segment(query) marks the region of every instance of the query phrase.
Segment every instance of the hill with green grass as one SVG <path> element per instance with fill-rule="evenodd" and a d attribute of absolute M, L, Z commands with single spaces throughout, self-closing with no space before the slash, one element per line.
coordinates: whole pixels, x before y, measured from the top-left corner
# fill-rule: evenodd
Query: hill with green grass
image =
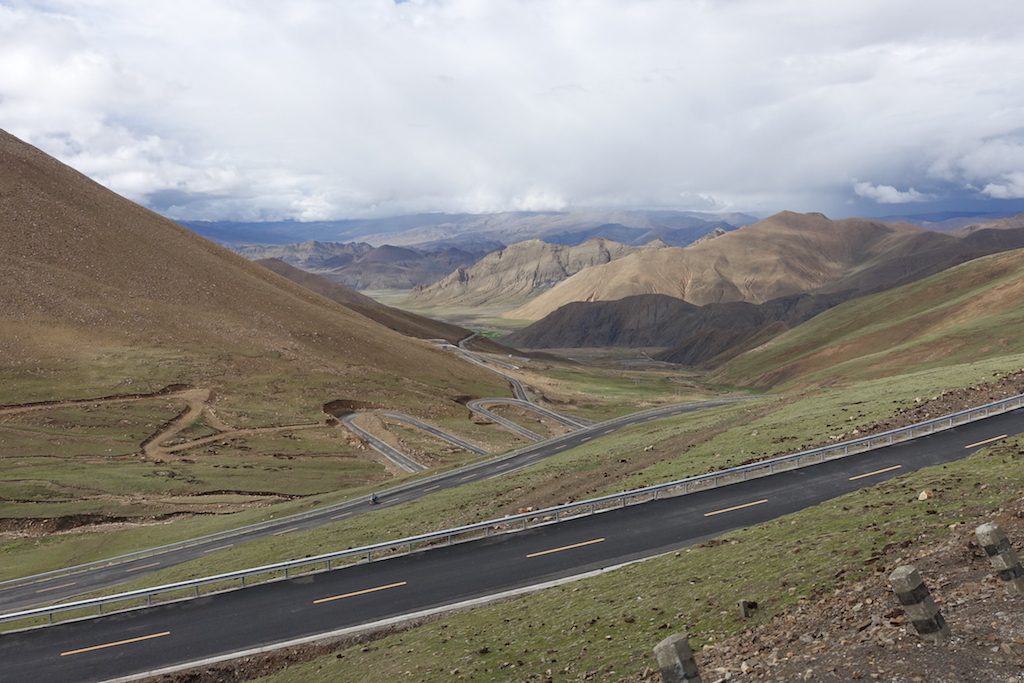
<path fill-rule="evenodd" d="M 732 360 L 716 373 L 715 380 L 737 385 L 757 387 L 775 387 L 798 383 L 826 383 L 873 378 L 1024 352 L 1024 250 L 1019 249 L 974 260 L 908 285 L 854 300 L 834 308 Z"/>

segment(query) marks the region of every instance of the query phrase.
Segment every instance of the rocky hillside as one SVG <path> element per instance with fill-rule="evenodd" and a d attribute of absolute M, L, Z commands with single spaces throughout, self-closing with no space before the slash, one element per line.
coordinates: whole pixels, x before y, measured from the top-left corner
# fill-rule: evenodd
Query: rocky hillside
<path fill-rule="evenodd" d="M 533 240 L 518 243 L 487 255 L 470 267 L 458 269 L 443 279 L 428 287 L 418 288 L 411 296 L 419 304 L 464 306 L 505 304 L 514 305 L 523 302 L 588 267 L 607 263 L 640 250 L 619 243 L 597 238 L 576 246 L 568 246 Z"/>
<path fill-rule="evenodd" d="M 639 294 L 665 294 L 696 304 L 744 301 L 755 303 L 806 292 L 866 291 L 923 277 L 982 254 L 1022 245 L 1019 231 L 980 231 L 981 237 L 965 240 L 903 224 L 890 224 L 862 219 L 831 220 L 821 214 L 802 214 L 783 212 L 757 223 L 688 247 L 638 252 L 604 265 L 588 268 L 527 303 L 504 314 L 508 318 L 537 320 L 566 304 L 577 301 L 609 301 Z"/>

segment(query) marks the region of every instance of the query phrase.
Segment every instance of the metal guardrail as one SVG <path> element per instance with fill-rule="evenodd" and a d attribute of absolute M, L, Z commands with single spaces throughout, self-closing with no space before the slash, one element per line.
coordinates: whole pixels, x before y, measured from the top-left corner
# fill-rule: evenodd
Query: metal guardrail
<path fill-rule="evenodd" d="M 45 617 L 52 624 L 54 614 L 96 608 L 101 615 L 105 605 L 144 600 L 146 606 L 154 604 L 153 596 L 191 591 L 191 597 L 198 597 L 202 586 L 239 581 L 239 587 L 245 587 L 247 578 L 262 575 L 274 575 L 269 580 L 290 578 L 301 569 L 306 573 L 332 570 L 340 560 L 374 561 L 433 547 L 468 541 L 501 533 L 508 533 L 668 497 L 683 495 L 841 458 L 927 435 L 1024 407 L 1024 394 L 1012 397 L 900 428 L 848 441 L 713 472 L 586 500 L 366 546 L 246 569 L 144 589 L 0 615 L 0 623 Z"/>
<path fill-rule="evenodd" d="M 288 525 L 312 518 L 358 506 L 365 502 L 365 496 L 305 511 L 208 534 L 89 562 L 22 577 L 0 581 L 0 589 L 33 584 L 47 579 L 71 575 L 92 569 L 107 567 L 209 543 L 222 541 L 265 529 Z M 379 497 L 384 498 L 452 477 L 458 477 L 477 469 L 502 462 L 565 440 L 580 432 L 558 436 L 513 450 L 485 460 L 481 460 L 438 472 L 377 491 Z M 581 431 L 598 431 L 617 424 L 622 421 L 671 411 L 676 406 L 662 406 L 596 423 Z"/>

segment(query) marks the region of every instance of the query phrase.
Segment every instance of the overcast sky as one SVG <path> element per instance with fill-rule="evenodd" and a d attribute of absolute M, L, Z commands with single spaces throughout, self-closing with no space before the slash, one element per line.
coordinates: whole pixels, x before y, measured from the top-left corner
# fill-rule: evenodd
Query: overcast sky
<path fill-rule="evenodd" d="M 1024 3 L 1017 0 L 749 0 L 428 0 L 395 4 L 390 0 L 50 0 L 35 2 L 0 0 L 0 125 L 121 193 L 174 217 L 214 219 L 319 219 L 429 211 L 486 211 L 612 206 L 751 211 L 820 210 L 832 215 L 917 213 L 937 209 L 1024 210 Z"/>

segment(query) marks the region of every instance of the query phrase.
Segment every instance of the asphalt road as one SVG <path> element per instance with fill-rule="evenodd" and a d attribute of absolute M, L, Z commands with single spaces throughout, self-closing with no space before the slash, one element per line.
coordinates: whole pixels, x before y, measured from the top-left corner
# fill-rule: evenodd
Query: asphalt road
<path fill-rule="evenodd" d="M 1009 434 L 1024 432 L 1024 410 L 1019 410 L 920 438 L 845 458 L 689 495 L 655 501 L 551 525 L 289 581 L 268 584 L 196 600 L 15 634 L 0 635 L 0 659 L 4 681 L 96 681 L 375 621 L 579 573 L 674 549 L 741 527 L 757 524 L 926 466 L 954 461 Z"/>
<path fill-rule="evenodd" d="M 470 402 L 466 404 L 471 412 L 531 441 L 538 442 L 544 440 L 544 437 L 509 419 L 499 415 L 489 410 L 486 406 L 491 404 L 495 399 L 478 399 Z"/>
<path fill-rule="evenodd" d="M 356 414 L 350 414 L 341 418 L 341 422 L 350 430 L 361 437 L 375 450 L 382 454 L 403 470 L 410 473 L 415 473 L 429 468 L 416 461 L 355 423 Z"/>
<path fill-rule="evenodd" d="M 479 446 L 457 436 L 442 430 L 432 425 L 417 418 L 395 411 L 379 411 L 379 414 L 384 415 L 394 420 L 422 430 L 458 447 L 479 455 L 488 455 L 487 451 Z"/>
<path fill-rule="evenodd" d="M 593 423 L 577 418 L 563 415 L 538 404 L 519 399 L 499 398 L 485 398 L 472 401 L 466 405 L 475 410 L 474 406 L 493 406 L 497 405 L 513 407 L 517 407 L 551 419 L 571 429 L 579 429 Z"/>
<path fill-rule="evenodd" d="M 514 456 L 491 459 L 430 480 L 402 485 L 395 492 L 382 495 L 379 506 L 370 506 L 364 498 L 311 512 L 300 520 L 285 520 L 257 529 L 241 529 L 229 538 L 220 538 L 108 566 L 102 566 L 67 575 L 45 579 L 26 585 L 18 585 L 0 589 L 0 612 L 6 613 L 39 605 L 52 603 L 133 580 L 148 573 L 202 557 L 209 553 L 260 538 L 288 533 L 336 522 L 377 509 L 412 501 L 434 492 L 502 475 L 520 467 L 532 464 L 568 449 L 626 427 L 661 418 L 713 408 L 735 402 L 740 399 L 718 399 L 676 405 L 640 412 L 611 420 L 522 449 Z"/>

